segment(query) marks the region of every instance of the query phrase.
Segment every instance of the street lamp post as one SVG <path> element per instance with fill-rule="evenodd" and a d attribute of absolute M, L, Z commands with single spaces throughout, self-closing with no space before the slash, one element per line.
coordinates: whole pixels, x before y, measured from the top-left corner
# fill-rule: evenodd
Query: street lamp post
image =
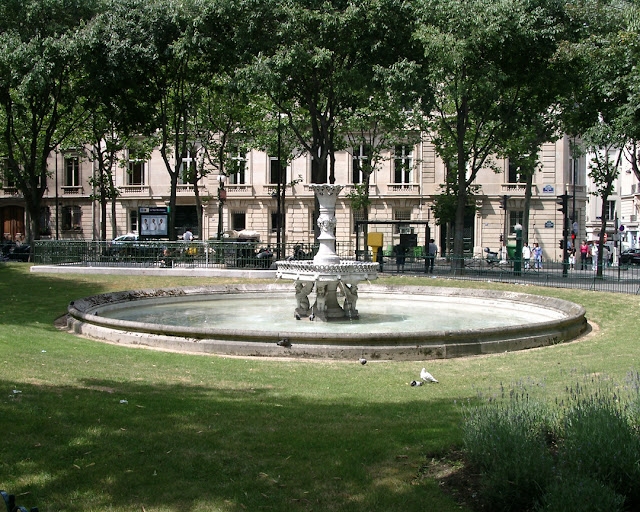
<path fill-rule="evenodd" d="M 522 236 L 522 225 L 518 223 L 514 227 L 516 234 L 516 244 L 514 258 L 514 275 L 521 276 L 522 262 L 522 247 L 523 243 Z"/>
<path fill-rule="evenodd" d="M 226 180 L 226 176 L 224 174 L 220 174 L 217 179 L 219 183 L 218 192 L 218 220 L 217 237 L 218 241 L 222 241 L 223 227 L 223 211 L 224 203 L 226 199 L 226 191 L 224 187 L 224 184 Z"/>
<path fill-rule="evenodd" d="M 283 208 L 282 177 L 281 152 L 281 115 L 278 111 L 277 142 L 278 179 L 277 182 L 277 210 L 276 214 L 277 222 L 277 231 L 276 233 L 277 237 L 276 244 L 277 242 L 277 247 L 276 251 L 278 260 L 283 259 L 282 244 L 283 243 L 282 236 L 284 234 L 282 230 L 282 212 Z"/>

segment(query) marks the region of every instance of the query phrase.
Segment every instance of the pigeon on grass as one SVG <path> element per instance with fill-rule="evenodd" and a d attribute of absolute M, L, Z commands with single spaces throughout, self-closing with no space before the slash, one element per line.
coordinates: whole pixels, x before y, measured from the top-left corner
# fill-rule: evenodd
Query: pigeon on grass
<path fill-rule="evenodd" d="M 440 382 L 432 376 L 427 370 L 426 372 L 426 368 L 423 368 L 420 374 L 421 379 L 426 382 L 431 383 L 431 382 L 436 383 Z"/>

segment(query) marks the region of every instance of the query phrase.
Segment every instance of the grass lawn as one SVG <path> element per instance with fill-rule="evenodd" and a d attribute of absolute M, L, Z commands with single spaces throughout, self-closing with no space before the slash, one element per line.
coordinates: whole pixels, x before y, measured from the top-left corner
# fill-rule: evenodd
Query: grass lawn
<path fill-rule="evenodd" d="M 597 329 L 579 341 L 547 348 L 491 356 L 427 362 L 341 362 L 232 358 L 178 354 L 121 347 L 75 337 L 54 327 L 54 320 L 65 313 L 68 302 L 83 296 L 125 289 L 231 282 L 219 279 L 30 274 L 28 264 L 0 265 L 0 488 L 18 496 L 19 505 L 40 507 L 41 512 L 66 511 L 225 511 L 266 510 L 363 511 L 464 510 L 441 491 L 436 481 L 419 477 L 429 454 L 441 453 L 460 443 L 461 402 L 477 397 L 477 392 L 531 377 L 545 382 L 545 392 L 552 395 L 586 374 L 599 373 L 621 381 L 630 369 L 640 367 L 640 347 L 636 333 L 640 296 L 404 277 L 381 278 L 380 283 L 508 289 L 563 298 L 582 304 Z M 417 387 L 408 385 L 425 365 L 441 384 Z"/>

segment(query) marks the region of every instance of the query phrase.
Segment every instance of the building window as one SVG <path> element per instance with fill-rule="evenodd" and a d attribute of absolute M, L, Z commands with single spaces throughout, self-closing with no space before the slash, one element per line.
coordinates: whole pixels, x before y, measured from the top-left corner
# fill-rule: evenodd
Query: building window
<path fill-rule="evenodd" d="M 330 165 L 329 159 L 327 159 L 326 165 L 324 169 L 319 169 L 319 165 L 316 159 L 312 158 L 311 163 L 312 173 L 312 177 L 311 182 L 315 184 L 324 184 L 328 183 L 328 169 Z"/>
<path fill-rule="evenodd" d="M 357 210 L 352 210 L 353 228 L 354 234 L 356 231 L 356 222 L 364 220 L 364 213 L 361 208 Z M 361 224 L 360 226 L 359 224 L 359 230 L 362 234 L 365 230 L 366 226 Z"/>
<path fill-rule="evenodd" d="M 271 220 L 270 231 L 275 234 L 278 230 L 280 226 L 280 221 L 277 212 L 271 212 Z"/>
<path fill-rule="evenodd" d="M 509 210 L 509 234 L 515 234 L 516 232 L 514 228 L 516 224 L 523 224 L 524 215 L 524 211 L 519 211 Z"/>
<path fill-rule="evenodd" d="M 127 181 L 127 185 L 136 185 L 140 186 L 145 185 L 145 168 L 144 161 L 140 160 L 129 160 L 128 164 Z"/>
<path fill-rule="evenodd" d="M 16 184 L 15 185 L 15 180 L 13 176 L 9 171 L 9 164 L 8 159 L 2 159 L 0 162 L 0 182 L 3 188 L 15 188 Z"/>
<path fill-rule="evenodd" d="M 138 231 L 138 213 L 137 209 L 132 209 L 130 210 L 129 211 L 129 225 L 130 227 L 129 232 L 137 233 Z"/>
<path fill-rule="evenodd" d="M 64 186 L 69 187 L 80 187 L 79 157 L 65 157 L 64 162 L 65 169 L 64 178 Z"/>
<path fill-rule="evenodd" d="M 41 209 L 40 220 L 40 235 L 47 236 L 51 235 L 51 215 L 49 206 L 46 206 Z"/>
<path fill-rule="evenodd" d="M 231 214 L 231 229 L 236 231 L 240 231 L 246 229 L 246 213 L 243 211 L 233 211 Z"/>
<path fill-rule="evenodd" d="M 231 152 L 230 161 L 230 165 L 228 171 L 229 184 L 234 184 L 238 185 L 246 183 L 246 165 L 247 161 L 246 154 L 241 153 L 237 148 Z"/>
<path fill-rule="evenodd" d="M 182 159 L 179 171 L 178 178 L 178 184 L 184 185 L 192 183 L 194 177 L 196 172 L 196 161 L 191 155 L 190 151 L 187 151 L 186 156 Z"/>
<path fill-rule="evenodd" d="M 411 221 L 411 209 L 395 209 L 394 212 L 394 221 Z M 399 224 L 394 225 L 394 231 L 396 234 L 404 231 L 404 228 L 408 227 L 408 222 L 407 225 Z"/>
<path fill-rule="evenodd" d="M 515 162 L 510 159 L 509 158 L 508 165 L 508 183 L 518 183 L 519 181 L 519 168 L 516 164 Z"/>
<path fill-rule="evenodd" d="M 62 210 L 62 230 L 74 230 L 78 231 L 81 230 L 82 211 L 80 206 L 64 206 Z"/>
<path fill-rule="evenodd" d="M 572 184 L 577 186 L 582 185 L 581 181 L 580 162 L 580 158 L 570 158 L 570 163 Z"/>
<path fill-rule="evenodd" d="M 269 184 L 276 184 L 282 182 L 283 176 L 281 178 L 281 163 L 277 157 L 269 157 Z"/>
<path fill-rule="evenodd" d="M 364 166 L 368 166 L 371 155 L 371 146 L 367 145 L 361 145 L 358 147 L 353 148 L 352 161 L 352 184 L 359 184 L 363 182 L 363 174 L 362 170 Z"/>
<path fill-rule="evenodd" d="M 616 201 L 607 201 L 606 210 L 606 221 L 614 221 L 616 216 Z"/>
<path fill-rule="evenodd" d="M 399 145 L 395 147 L 394 160 L 394 183 L 399 184 L 408 184 L 412 183 L 413 173 L 413 154 L 412 147 L 405 145 Z"/>

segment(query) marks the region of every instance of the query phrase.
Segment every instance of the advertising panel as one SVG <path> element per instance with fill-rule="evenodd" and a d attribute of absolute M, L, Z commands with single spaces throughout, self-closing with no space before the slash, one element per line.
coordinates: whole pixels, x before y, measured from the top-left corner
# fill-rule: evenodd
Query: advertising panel
<path fill-rule="evenodd" d="M 138 211 L 139 221 L 139 234 L 141 238 L 167 238 L 169 231 L 169 209 L 166 207 L 139 207 Z"/>

